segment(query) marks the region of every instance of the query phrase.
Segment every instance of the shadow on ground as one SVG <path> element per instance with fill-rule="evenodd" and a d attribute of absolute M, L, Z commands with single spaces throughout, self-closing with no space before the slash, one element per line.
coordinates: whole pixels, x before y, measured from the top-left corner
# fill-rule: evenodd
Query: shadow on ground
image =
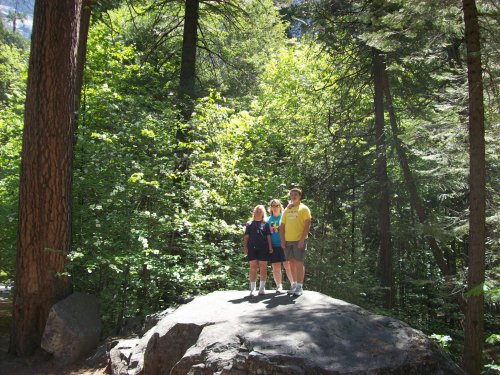
<path fill-rule="evenodd" d="M 284 293 L 279 294 L 277 293 L 268 293 L 264 295 L 252 296 L 246 296 L 241 298 L 230 300 L 228 301 L 234 304 L 249 303 L 262 303 L 266 305 L 266 308 L 274 308 L 280 306 L 290 305 L 295 304 L 295 300 L 300 297 L 298 297 Z"/>

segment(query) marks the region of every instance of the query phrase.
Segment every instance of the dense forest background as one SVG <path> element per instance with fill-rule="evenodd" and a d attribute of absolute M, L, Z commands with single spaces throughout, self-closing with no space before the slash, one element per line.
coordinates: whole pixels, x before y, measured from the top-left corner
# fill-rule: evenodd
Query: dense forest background
<path fill-rule="evenodd" d="M 200 1 L 196 32 L 195 76 L 183 87 L 184 1 L 103 1 L 93 3 L 74 145 L 72 242 L 66 273 L 70 275 L 74 289 L 98 295 L 107 334 L 122 331 L 129 319 L 154 312 L 179 302 L 178 298 L 223 289 L 246 289 L 248 265 L 243 261 L 242 234 L 253 207 L 276 197 L 286 201 L 289 188 L 300 185 L 313 216 L 306 270 L 305 287 L 400 319 L 430 335 L 460 362 L 463 348 L 463 312 L 460 308 L 466 289 L 468 262 L 468 195 L 467 66 L 461 3 L 419 0 L 339 1 Z M 486 153 L 486 281 L 477 292 L 485 295 L 485 372 L 500 368 L 493 358 L 500 338 L 500 228 L 499 197 L 500 191 L 499 62 L 500 20 L 498 4 L 492 0 L 478 0 L 482 41 Z M 2 21 L 0 30 L 0 282 L 14 282 L 20 167 L 29 42 Z M 381 117 L 373 100 L 380 79 L 386 104 Z M 379 224 L 387 222 L 386 248 L 382 250 Z M 387 211 L 380 207 L 381 186 L 385 194 Z"/>

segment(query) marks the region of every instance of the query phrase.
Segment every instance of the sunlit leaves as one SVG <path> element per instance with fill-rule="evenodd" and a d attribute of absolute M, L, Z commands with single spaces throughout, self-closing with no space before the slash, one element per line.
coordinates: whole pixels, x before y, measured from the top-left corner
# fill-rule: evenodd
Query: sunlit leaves
<path fill-rule="evenodd" d="M 2 246 L 0 250 L 0 279 L 6 278 L 10 279 L 13 275 L 15 254 L 15 240 L 17 220 L 18 189 L 19 181 L 20 156 L 22 141 L 22 135 L 27 66 L 28 58 L 28 44 L 18 33 L 12 33 L 5 29 L 0 21 L 0 242 Z"/>

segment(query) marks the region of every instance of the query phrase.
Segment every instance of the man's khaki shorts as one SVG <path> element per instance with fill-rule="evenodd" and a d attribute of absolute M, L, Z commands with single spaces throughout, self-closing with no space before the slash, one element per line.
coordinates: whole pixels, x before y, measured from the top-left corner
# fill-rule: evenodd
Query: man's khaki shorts
<path fill-rule="evenodd" d="M 304 247 L 299 249 L 298 245 L 299 241 L 287 241 L 286 244 L 286 248 L 284 249 L 285 255 L 286 260 L 295 259 L 295 260 L 304 261 L 307 247 L 307 240 L 304 241 Z"/>

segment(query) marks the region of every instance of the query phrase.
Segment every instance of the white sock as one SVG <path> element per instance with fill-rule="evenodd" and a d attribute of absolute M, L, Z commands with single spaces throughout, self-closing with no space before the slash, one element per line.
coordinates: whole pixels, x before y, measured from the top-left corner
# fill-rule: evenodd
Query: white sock
<path fill-rule="evenodd" d="M 302 288 L 303 286 L 303 284 L 301 283 L 296 283 L 296 287 L 298 288 Z"/>
<path fill-rule="evenodd" d="M 265 289 L 266 280 L 260 280 L 260 289 Z"/>
<path fill-rule="evenodd" d="M 256 282 L 254 281 L 255 282 L 250 282 L 250 290 L 253 291 L 256 289 Z"/>
<path fill-rule="evenodd" d="M 280 283 L 281 284 L 277 284 L 277 288 L 282 288 L 282 284 Z"/>

